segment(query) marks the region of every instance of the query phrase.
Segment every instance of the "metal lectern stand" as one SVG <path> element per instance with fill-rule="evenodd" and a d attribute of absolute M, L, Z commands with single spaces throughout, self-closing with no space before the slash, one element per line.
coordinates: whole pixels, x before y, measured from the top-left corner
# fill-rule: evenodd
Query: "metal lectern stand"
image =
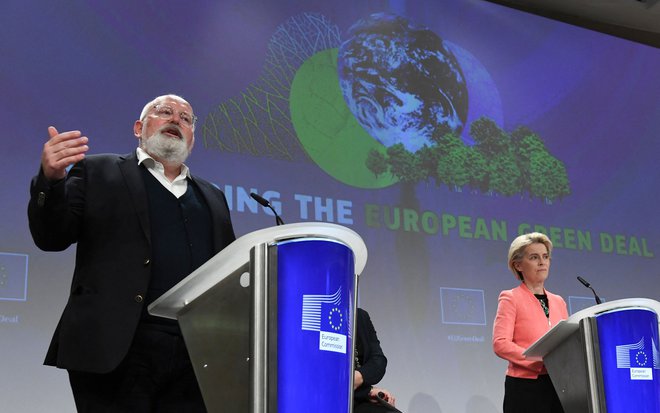
<path fill-rule="evenodd" d="M 361 273 L 366 263 L 367 251 L 364 242 L 354 231 L 338 225 L 325 223 L 298 223 L 279 226 L 253 232 L 238 239 L 152 303 L 148 310 L 153 315 L 178 320 L 208 412 L 286 413 L 307 412 L 350 413 L 352 409 L 352 382 L 357 274 Z"/>

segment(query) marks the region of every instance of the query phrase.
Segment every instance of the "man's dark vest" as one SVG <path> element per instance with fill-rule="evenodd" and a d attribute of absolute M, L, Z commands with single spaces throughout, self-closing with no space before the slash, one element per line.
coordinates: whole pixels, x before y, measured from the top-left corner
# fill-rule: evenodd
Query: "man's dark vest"
<path fill-rule="evenodd" d="M 199 189 L 192 180 L 188 180 L 187 192 L 178 199 L 156 179 L 146 168 L 141 167 L 148 199 L 148 205 L 151 233 L 151 278 L 145 302 L 145 307 L 212 257 L 214 249 L 213 244 L 212 221 L 209 209 Z M 160 323 L 168 320 L 158 317 L 148 316 L 145 311 L 143 317 L 144 321 Z"/>

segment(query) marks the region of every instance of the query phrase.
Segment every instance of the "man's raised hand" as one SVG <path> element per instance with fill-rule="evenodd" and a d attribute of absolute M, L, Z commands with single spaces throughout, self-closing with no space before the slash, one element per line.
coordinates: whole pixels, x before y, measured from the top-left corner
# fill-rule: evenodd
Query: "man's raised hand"
<path fill-rule="evenodd" d="M 51 126 L 48 129 L 49 139 L 44 145 L 41 161 L 42 170 L 47 180 L 52 181 L 56 181 L 62 179 L 66 176 L 66 169 L 71 165 L 82 160 L 89 148 L 87 144 L 89 139 L 82 135 L 80 131 L 70 131 L 59 133 L 55 127 Z"/>

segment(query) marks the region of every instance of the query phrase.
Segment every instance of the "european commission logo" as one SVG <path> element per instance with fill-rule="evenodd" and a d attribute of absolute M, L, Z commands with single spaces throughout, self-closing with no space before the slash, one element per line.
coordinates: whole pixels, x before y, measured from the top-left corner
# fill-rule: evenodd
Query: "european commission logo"
<path fill-rule="evenodd" d="M 645 348 L 645 342 L 643 337 L 636 343 L 616 346 L 616 356 L 617 368 L 630 369 L 630 376 L 631 380 L 653 380 L 653 369 L 660 369 L 660 356 L 656 343 L 651 339 L 651 347 L 650 351 Z"/>
<path fill-rule="evenodd" d="M 352 331 L 350 323 L 351 318 L 350 314 L 346 314 L 341 305 L 342 299 L 340 287 L 334 294 L 328 295 L 303 295 L 302 306 L 302 330 L 319 332 L 319 350 L 343 353 L 347 353 L 347 340 L 348 332 Z"/>

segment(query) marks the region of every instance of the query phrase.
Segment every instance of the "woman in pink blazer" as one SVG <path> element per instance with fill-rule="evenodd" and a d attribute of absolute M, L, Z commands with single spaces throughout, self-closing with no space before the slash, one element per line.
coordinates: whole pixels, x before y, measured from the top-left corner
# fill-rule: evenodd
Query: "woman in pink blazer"
<path fill-rule="evenodd" d="M 545 413 L 564 413 L 559 400 L 542 361 L 528 361 L 522 353 L 539 338 L 561 320 L 568 317 L 566 302 L 558 295 L 553 294 L 546 290 L 544 286 L 549 274 L 552 243 L 547 236 L 541 233 L 529 233 L 517 237 L 511 244 L 508 255 L 508 267 L 521 282 L 517 288 L 500 292 L 493 332 L 493 347 L 495 354 L 509 362 L 505 382 L 504 413 L 522 413 L 526 412 Z"/>

